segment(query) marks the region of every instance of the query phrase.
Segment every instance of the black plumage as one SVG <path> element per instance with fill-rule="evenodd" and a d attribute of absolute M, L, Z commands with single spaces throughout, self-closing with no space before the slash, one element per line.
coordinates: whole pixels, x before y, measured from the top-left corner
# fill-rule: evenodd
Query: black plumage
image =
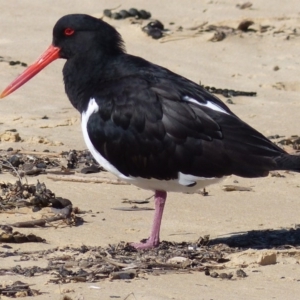
<path fill-rule="evenodd" d="M 139 186 L 155 190 L 155 199 L 156 210 L 151 235 L 145 244 L 133 244 L 137 248 L 149 248 L 158 245 L 160 225 L 167 191 L 172 190 L 188 192 L 216 181 L 212 180 L 233 174 L 244 177 L 265 177 L 271 170 L 290 170 L 300 172 L 300 156 L 289 155 L 239 118 L 220 100 L 197 84 L 166 69 L 138 57 L 126 54 L 121 36 L 114 28 L 103 21 L 86 15 L 66 15 L 58 21 L 53 30 L 53 42 L 41 58 L 16 79 L 2 94 L 2 98 L 15 90 L 57 57 L 67 59 L 63 72 L 66 92 L 72 104 L 82 115 L 83 132 L 87 145 L 96 159 L 119 177 Z"/>

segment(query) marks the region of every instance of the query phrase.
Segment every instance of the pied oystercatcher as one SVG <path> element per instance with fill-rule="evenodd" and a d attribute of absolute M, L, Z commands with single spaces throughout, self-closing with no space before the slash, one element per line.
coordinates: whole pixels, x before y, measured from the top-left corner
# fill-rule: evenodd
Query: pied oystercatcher
<path fill-rule="evenodd" d="M 121 36 L 114 28 L 102 20 L 84 14 L 73 14 L 62 17 L 55 25 L 53 31 L 53 42 L 40 58 L 28 68 L 3 91 L 1 97 L 5 97 L 25 83 L 55 59 L 62 58 L 67 60 L 63 69 L 65 90 L 73 106 L 81 113 L 83 134 L 87 147 L 100 165 L 120 178 L 139 187 L 155 191 L 155 212 L 151 234 L 147 242 L 132 244 L 138 249 L 147 249 L 158 245 L 161 220 L 168 191 L 184 192 L 191 193 L 210 184 L 220 181 L 222 177 L 232 174 L 249 178 L 267 176 L 271 170 L 289 170 L 300 172 L 300 156 L 289 155 L 240 119 L 221 101 L 197 84 L 160 66 L 151 63 L 139 57 L 126 54 Z"/>

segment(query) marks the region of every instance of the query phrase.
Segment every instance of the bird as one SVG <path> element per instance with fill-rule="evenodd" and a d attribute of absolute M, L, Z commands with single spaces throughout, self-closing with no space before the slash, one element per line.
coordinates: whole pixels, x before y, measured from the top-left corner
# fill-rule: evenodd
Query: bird
<path fill-rule="evenodd" d="M 87 147 L 97 162 L 107 170 L 123 180 L 141 188 L 154 191 L 155 211 L 150 235 L 148 240 L 130 244 L 137 249 L 150 249 L 159 245 L 161 222 L 168 192 L 193 193 L 211 184 L 217 183 L 227 176 L 235 175 L 247 178 L 263 177 L 273 170 L 287 170 L 300 172 L 300 156 L 290 155 L 243 121 L 228 108 L 223 102 L 200 85 L 169 70 L 139 57 L 127 54 L 122 37 L 115 28 L 102 20 L 85 14 L 70 14 L 60 18 L 54 26 L 52 43 L 46 51 L 2 92 L 1 98 L 5 97 L 20 87 L 58 57 L 66 60 L 63 69 L 65 91 L 71 103 L 80 112 L 83 137 Z"/>

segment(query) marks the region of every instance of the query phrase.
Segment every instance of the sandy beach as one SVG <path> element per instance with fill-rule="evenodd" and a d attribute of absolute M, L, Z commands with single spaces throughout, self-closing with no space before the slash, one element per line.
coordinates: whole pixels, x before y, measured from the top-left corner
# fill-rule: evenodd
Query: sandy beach
<path fill-rule="evenodd" d="M 20 0 L 8 1 L 0 0 L 1 7 L 0 68 L 1 91 L 25 69 L 21 64 L 11 65 L 9 61 L 20 61 L 29 65 L 48 47 L 52 39 L 52 27 L 61 16 L 71 13 L 84 13 L 99 17 L 103 17 L 103 10 L 118 7 L 116 11 L 133 7 L 150 11 L 153 19 L 160 20 L 168 30 L 162 39 L 155 40 L 148 36 L 140 29 L 150 21 L 115 20 L 102 18 L 117 29 L 123 37 L 128 53 L 140 56 L 198 83 L 219 88 L 258 93 L 256 97 L 239 96 L 230 98 L 234 104 L 228 103 L 228 97 L 217 95 L 243 120 L 267 136 L 281 136 L 276 141 L 300 134 L 299 116 L 300 112 L 299 94 L 300 90 L 300 10 L 299 1 L 293 0 L 284 3 L 278 0 L 252 1 L 252 5 L 241 10 L 242 1 L 202 1 L 198 0 L 174 1 L 123 1 L 120 7 L 120 1 L 55 1 Z M 202 299 L 280 299 L 293 300 L 299 298 L 300 272 L 300 239 L 291 245 L 284 244 L 262 249 L 253 248 L 228 255 L 228 262 L 215 266 L 235 275 L 231 279 L 212 278 L 199 271 L 138 276 L 130 280 L 113 280 L 105 279 L 94 282 L 72 282 L 60 285 L 50 282 L 51 274 L 27 277 L 2 271 L 17 265 L 46 267 L 49 261 L 42 257 L 22 261 L 21 256 L 0 256 L 0 288 L 19 280 L 30 284 L 42 293 L 34 299 L 62 299 L 66 295 L 72 299 L 125 299 L 129 300 Z M 207 188 L 208 196 L 169 193 L 162 224 L 161 239 L 172 242 L 195 241 L 201 236 L 209 235 L 211 240 L 228 237 L 237 233 L 246 235 L 250 230 L 263 231 L 298 230 L 299 216 L 299 174 L 291 172 L 280 172 L 280 176 L 270 176 L 259 179 L 249 179 L 230 176 L 220 183 Z M 148 236 L 153 215 L 153 210 L 123 211 L 113 209 L 123 206 L 122 199 L 143 200 L 154 193 L 128 185 L 53 181 L 45 175 L 27 177 L 28 183 L 36 184 L 37 179 L 57 195 L 71 200 L 74 206 L 86 211 L 93 211 L 82 216 L 85 222 L 82 226 L 64 226 L 41 228 L 21 228 L 15 229 L 25 234 L 32 233 L 45 239 L 46 243 L 20 243 L 0 244 L 0 253 L 19 251 L 39 251 L 57 248 L 88 246 L 105 246 L 123 241 L 132 242 Z M 17 91 L 0 101 L 0 150 L 6 150 L 11 147 L 15 150 L 60 152 L 86 149 L 80 126 L 80 115 L 71 105 L 64 91 L 62 75 L 63 60 L 57 60 Z M 24 208 L 21 212 L 7 213 L 0 211 L 0 224 L 4 225 L 36 218 L 43 215 L 43 211 L 36 213 Z M 276 262 L 265 265 L 261 264 L 261 256 L 264 252 L 276 256 Z M 6 131 L 16 129 L 21 140 L 17 142 L 9 138 L 1 138 Z M 8 172 L 0 172 L 0 182 L 14 182 L 18 179 Z M 225 184 L 251 188 L 250 191 L 224 191 Z M 236 29 L 243 20 L 249 20 L 254 23 L 245 31 Z M 213 42 L 216 32 L 224 32 L 223 40 Z M 240 279 L 234 274 L 242 268 L 248 276 Z M 288 144 L 285 149 L 290 152 L 298 151 Z M 153 207 L 153 197 L 148 206 Z M 9 298 L 0 294 L 1 299 Z"/>

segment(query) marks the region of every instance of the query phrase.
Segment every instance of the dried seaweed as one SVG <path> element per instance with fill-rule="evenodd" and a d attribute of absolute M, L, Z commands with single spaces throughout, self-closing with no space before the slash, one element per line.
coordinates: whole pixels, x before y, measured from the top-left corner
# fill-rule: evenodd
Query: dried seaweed
<path fill-rule="evenodd" d="M 59 153 L 27 151 L 10 151 L 0 150 L 0 169 L 3 172 L 9 172 L 18 177 L 31 176 L 35 176 L 41 174 L 74 174 L 74 171 L 80 172 L 85 174 L 88 173 L 97 173 L 104 170 L 94 159 L 88 150 L 79 151 L 77 150 L 72 150 Z"/>
<path fill-rule="evenodd" d="M 23 297 L 32 296 L 36 296 L 42 294 L 39 290 L 31 289 L 29 284 L 21 282 L 22 281 L 17 281 L 13 283 L 14 284 L 4 286 L 0 285 L 0 295 L 1 295 L 13 298 Z"/>
<path fill-rule="evenodd" d="M 226 267 L 225 263 L 229 261 L 228 254 L 240 252 L 249 248 L 264 249 L 269 248 L 281 250 L 290 248 L 299 249 L 300 228 L 290 228 L 286 229 L 254 231 L 236 234 L 227 237 L 210 240 L 208 235 L 193 242 L 181 242 L 181 243 L 162 241 L 158 248 L 138 251 L 127 243 L 123 242 L 105 247 L 92 247 L 84 245 L 77 247 L 64 247 L 38 251 L 30 251 L 10 250 L 0 251 L 0 258 L 13 256 L 20 257 L 20 261 L 34 261 L 42 257 L 48 260 L 48 266 L 44 268 L 35 266 L 23 268 L 19 265 L 9 268 L 0 268 L 0 275 L 11 274 L 23 275 L 24 277 L 47 274 L 51 274 L 50 283 L 61 284 L 72 282 L 94 282 L 105 279 L 116 280 L 130 280 L 137 277 L 141 278 L 147 275 L 159 275 L 172 273 L 183 274 L 194 272 L 201 272 L 210 277 L 223 279 L 244 278 L 248 275 L 242 270 L 237 270 L 235 274 L 226 272 Z"/>

